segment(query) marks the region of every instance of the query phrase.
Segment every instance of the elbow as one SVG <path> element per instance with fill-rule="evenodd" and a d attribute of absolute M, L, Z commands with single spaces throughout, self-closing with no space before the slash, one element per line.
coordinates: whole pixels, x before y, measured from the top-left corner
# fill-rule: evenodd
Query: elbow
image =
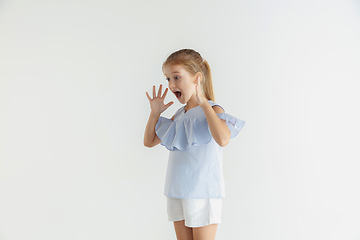
<path fill-rule="evenodd" d="M 145 142 L 144 140 L 144 146 L 150 148 L 151 148 L 157 145 L 154 141 L 150 143 L 149 142 Z"/>
<path fill-rule="evenodd" d="M 231 134 L 229 130 L 228 133 L 224 135 L 220 136 L 219 136 L 218 140 L 215 141 L 217 142 L 219 146 L 224 147 L 230 142 Z"/>
<path fill-rule="evenodd" d="M 224 138 L 226 139 L 222 139 L 218 141 L 217 142 L 219 146 L 224 147 L 227 145 L 228 145 L 229 141 L 230 143 L 230 138 Z"/>
<path fill-rule="evenodd" d="M 224 133 L 223 131 L 222 134 L 218 135 L 216 141 L 217 142 L 219 146 L 224 147 L 229 144 L 231 137 L 231 133 L 227 126 L 225 131 L 224 129 Z"/>
<path fill-rule="evenodd" d="M 147 143 L 144 139 L 143 145 L 144 144 L 145 147 L 151 148 L 152 147 L 151 144 Z"/>
<path fill-rule="evenodd" d="M 229 141 L 225 142 L 222 143 L 218 145 L 222 146 L 220 147 L 225 147 L 229 142 Z"/>

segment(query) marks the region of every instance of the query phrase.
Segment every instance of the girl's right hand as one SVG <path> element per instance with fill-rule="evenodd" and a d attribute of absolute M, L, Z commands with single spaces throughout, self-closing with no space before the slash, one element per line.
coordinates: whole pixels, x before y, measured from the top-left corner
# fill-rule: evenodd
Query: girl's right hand
<path fill-rule="evenodd" d="M 163 96 L 161 96 L 162 90 L 162 86 L 161 84 L 158 93 L 158 94 L 156 97 L 155 90 L 155 86 L 153 86 L 153 99 L 151 99 L 147 91 L 146 94 L 148 99 L 149 99 L 151 110 L 154 113 L 156 113 L 160 114 L 173 104 L 174 102 L 172 101 L 165 105 L 164 104 L 164 100 L 168 91 L 168 88 L 165 89 Z"/>

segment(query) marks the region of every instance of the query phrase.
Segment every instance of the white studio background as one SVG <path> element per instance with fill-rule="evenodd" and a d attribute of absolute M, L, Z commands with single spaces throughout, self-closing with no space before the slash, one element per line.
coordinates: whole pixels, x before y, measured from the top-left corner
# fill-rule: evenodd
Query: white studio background
<path fill-rule="evenodd" d="M 212 68 L 216 101 L 230 114 L 246 121 L 243 129 L 224 149 L 224 170 L 226 185 L 226 197 L 223 203 L 223 223 L 218 226 L 217 240 L 228 240 L 360 240 L 360 180 L 359 127 L 360 3 L 356 1 L 336 0 L 275 1 L 254 0 L 232 1 L 154 1 L 14 0 L 0 1 L 0 240 L 25 240 L 176 239 L 172 223 L 167 221 L 166 200 L 163 191 L 168 151 L 160 145 L 150 149 L 143 146 L 143 135 L 150 110 L 145 91 L 151 92 L 153 85 L 167 84 L 161 70 L 161 64 L 171 52 L 184 48 L 192 48 L 200 52 Z M 169 93 L 165 102 L 176 102 L 162 115 L 169 118 L 182 105 Z"/>

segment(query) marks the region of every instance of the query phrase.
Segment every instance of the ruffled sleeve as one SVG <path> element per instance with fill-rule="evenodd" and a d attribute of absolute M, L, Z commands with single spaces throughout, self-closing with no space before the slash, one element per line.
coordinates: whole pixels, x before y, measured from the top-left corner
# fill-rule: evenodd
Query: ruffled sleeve
<path fill-rule="evenodd" d="M 207 123 L 206 118 L 194 119 L 182 119 L 174 121 L 160 116 L 160 117 L 155 127 L 156 136 L 157 135 L 161 141 L 161 145 L 165 146 L 168 150 L 172 151 L 177 150 L 186 150 L 193 146 L 202 145 L 207 143 L 211 141 L 212 136 Z"/>
<path fill-rule="evenodd" d="M 230 114 L 224 113 L 217 113 L 218 117 L 221 119 L 225 120 L 228 127 L 231 133 L 231 138 L 235 137 L 243 127 L 245 123 L 245 121 L 232 116 Z"/>
<path fill-rule="evenodd" d="M 186 150 L 193 146 L 196 146 L 206 144 L 211 141 L 212 137 L 206 118 L 188 119 L 182 119 L 174 121 L 170 119 L 160 116 L 155 128 L 156 135 L 158 136 L 161 141 L 161 145 L 165 146 L 168 150 L 172 151 L 177 150 Z M 226 113 L 217 113 L 217 116 L 221 119 L 225 120 L 228 127 L 231 133 L 231 138 L 235 137 L 243 127 L 245 123 L 245 121 L 232 116 Z"/>
<path fill-rule="evenodd" d="M 168 146 L 170 145 L 172 141 L 169 136 L 171 136 L 175 135 L 175 129 L 173 126 L 173 121 L 170 119 L 160 116 L 156 125 L 155 128 L 156 135 L 158 136 L 161 141 L 161 145 Z"/>

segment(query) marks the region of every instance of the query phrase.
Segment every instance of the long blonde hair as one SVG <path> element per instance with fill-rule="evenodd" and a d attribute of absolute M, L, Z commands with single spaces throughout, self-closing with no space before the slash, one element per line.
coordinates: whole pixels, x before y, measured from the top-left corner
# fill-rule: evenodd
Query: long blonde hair
<path fill-rule="evenodd" d="M 194 76 L 196 73 L 200 72 L 202 77 L 201 78 L 201 84 L 204 95 L 207 99 L 215 102 L 215 98 L 213 89 L 212 78 L 209 64 L 198 52 L 192 49 L 181 49 L 171 54 L 165 61 L 162 66 L 163 74 L 165 66 L 169 64 L 174 65 L 181 65 L 188 71 L 190 75 Z"/>

